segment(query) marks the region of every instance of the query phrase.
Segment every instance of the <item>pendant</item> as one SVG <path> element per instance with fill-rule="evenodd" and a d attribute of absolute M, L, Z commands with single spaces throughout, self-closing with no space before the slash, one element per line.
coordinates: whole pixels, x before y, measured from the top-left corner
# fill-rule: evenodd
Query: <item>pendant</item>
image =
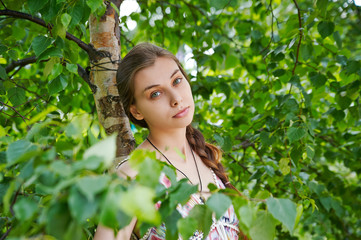
<path fill-rule="evenodd" d="M 202 195 L 201 192 L 199 196 L 199 197 L 202 203 L 204 204 L 205 203 L 205 199 Z"/>

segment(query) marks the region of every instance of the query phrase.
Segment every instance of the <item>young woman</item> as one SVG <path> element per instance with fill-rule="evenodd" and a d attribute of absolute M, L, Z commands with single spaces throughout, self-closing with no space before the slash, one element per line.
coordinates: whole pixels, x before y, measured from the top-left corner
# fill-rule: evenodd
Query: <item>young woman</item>
<path fill-rule="evenodd" d="M 178 179 L 187 178 L 191 184 L 199 185 L 199 194 L 193 194 L 187 206 L 176 208 L 184 218 L 195 204 L 203 204 L 208 195 L 208 184 L 213 183 L 219 188 L 234 188 L 230 183 L 222 165 L 220 161 L 221 151 L 213 145 L 206 143 L 202 134 L 191 126 L 194 113 L 194 103 L 188 77 L 177 59 L 173 54 L 166 50 L 148 43 L 141 43 L 134 47 L 124 58 L 119 65 L 117 76 L 118 89 L 123 106 L 127 115 L 132 122 L 138 125 L 149 129 L 149 134 L 145 141 L 139 145 L 138 149 L 156 150 L 157 158 L 168 163 L 176 168 Z M 214 220 L 209 235 L 204 237 L 202 232 L 196 232 L 191 239 L 238 239 L 238 220 L 234 212 L 232 205 L 220 220 Z M 118 232 L 116 239 L 128 239 L 132 238 L 139 239 L 165 239 L 164 231 L 152 227 L 145 236 L 137 236 L 133 232 L 136 222 L 135 218 L 131 224 Z M 99 225 L 94 239 L 114 239 L 112 230 Z M 134 177 L 137 173 L 125 162 L 118 169 L 121 175 Z M 184 154 L 185 159 L 180 156 L 175 149 L 179 150 Z M 159 181 L 166 186 L 166 179 Z"/>

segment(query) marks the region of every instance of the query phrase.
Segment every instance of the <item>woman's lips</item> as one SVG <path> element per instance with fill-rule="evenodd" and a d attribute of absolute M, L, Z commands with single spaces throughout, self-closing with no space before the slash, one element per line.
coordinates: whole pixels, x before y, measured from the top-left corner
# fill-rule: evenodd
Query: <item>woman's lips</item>
<path fill-rule="evenodd" d="M 189 111 L 189 107 L 187 107 L 185 108 L 177 113 L 177 114 L 172 117 L 174 118 L 181 118 L 185 116 L 186 116 Z"/>

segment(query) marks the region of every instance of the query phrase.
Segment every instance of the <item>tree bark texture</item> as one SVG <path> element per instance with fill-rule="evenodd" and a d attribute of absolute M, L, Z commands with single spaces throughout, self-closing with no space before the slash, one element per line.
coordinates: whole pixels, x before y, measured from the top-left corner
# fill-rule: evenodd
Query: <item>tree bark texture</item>
<path fill-rule="evenodd" d="M 120 58 L 120 37 L 119 18 L 116 12 L 109 3 L 105 2 L 107 9 L 104 15 L 100 17 L 91 15 L 89 20 L 90 28 L 90 42 L 98 53 L 96 56 L 90 56 L 91 63 L 90 82 L 96 86 L 93 92 L 99 120 L 108 135 L 117 134 L 117 150 L 116 155 L 119 162 L 134 149 L 135 141 L 131 131 L 130 125 L 121 103 L 116 85 L 116 72 Z M 122 1 L 111 0 L 119 8 Z"/>

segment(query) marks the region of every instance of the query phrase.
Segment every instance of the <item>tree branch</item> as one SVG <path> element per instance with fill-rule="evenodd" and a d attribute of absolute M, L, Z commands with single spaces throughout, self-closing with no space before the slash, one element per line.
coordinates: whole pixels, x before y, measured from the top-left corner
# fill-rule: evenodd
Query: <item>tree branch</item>
<path fill-rule="evenodd" d="M 9 65 L 5 67 L 6 73 L 8 73 L 18 66 L 22 67 L 35 62 L 37 61 L 37 58 L 34 56 L 16 61 L 12 61 Z M 89 77 L 89 71 L 85 70 L 81 65 L 77 64 L 78 69 L 78 73 L 81 78 L 88 84 L 91 89 L 93 93 L 95 93 L 97 88 L 95 85 L 90 82 Z M 19 87 L 23 88 L 23 89 L 35 94 L 35 93 L 28 90 L 25 87 L 18 85 L 13 81 L 12 82 Z M 40 98 L 47 102 L 46 100 L 41 97 L 37 95 Z M 42 61 L 46 61 L 48 60 L 44 60 Z"/>
<path fill-rule="evenodd" d="M 37 61 L 37 58 L 35 56 L 31 56 L 33 57 L 30 57 L 16 61 L 12 61 L 9 65 L 5 67 L 6 73 L 8 73 L 12 71 L 12 70 L 18 66 L 21 66 L 22 67 L 35 62 Z"/>
<path fill-rule="evenodd" d="M 11 10 L 5 9 L 7 10 L 0 10 L 0 16 L 8 16 L 21 19 L 25 19 L 40 25 L 50 30 L 53 28 L 53 25 L 49 23 L 48 25 L 44 20 L 43 20 L 37 17 L 35 17 L 29 14 Z M 91 44 L 87 44 L 82 41 L 73 35 L 67 32 L 66 33 L 66 38 L 69 40 L 73 41 L 81 48 L 87 52 L 90 58 L 90 59 L 95 60 L 99 59 L 99 57 L 103 57 L 104 53 L 101 52 L 103 51 L 97 51 Z"/>
<path fill-rule="evenodd" d="M 92 92 L 95 93 L 97 90 L 97 86 L 91 83 L 89 77 L 89 73 L 88 69 L 89 68 L 85 69 L 81 66 L 78 63 L 77 65 L 78 69 L 77 70 L 79 75 L 89 86 Z"/>

